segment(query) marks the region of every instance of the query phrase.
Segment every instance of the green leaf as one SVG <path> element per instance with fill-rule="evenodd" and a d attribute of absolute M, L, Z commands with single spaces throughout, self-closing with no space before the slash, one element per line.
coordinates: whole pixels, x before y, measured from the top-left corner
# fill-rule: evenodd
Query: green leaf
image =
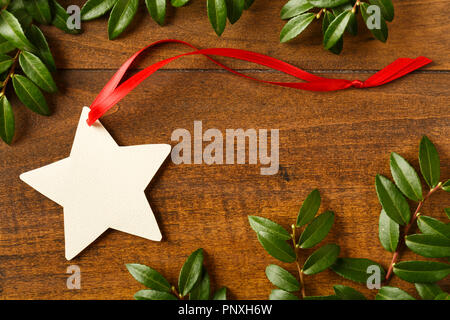
<path fill-rule="evenodd" d="M 15 127 L 14 114 L 10 103 L 4 95 L 0 97 L 0 136 L 5 143 L 11 144 L 14 135 Z"/>
<path fill-rule="evenodd" d="M 426 216 L 419 216 L 418 221 L 418 226 L 421 232 L 427 234 L 432 234 L 444 237 L 448 239 L 450 239 L 450 225 L 444 223 L 434 218 Z"/>
<path fill-rule="evenodd" d="M 156 290 L 141 290 L 136 293 L 135 292 L 134 298 L 137 300 L 177 300 L 177 298 L 173 295 L 167 292 L 158 291 Z"/>
<path fill-rule="evenodd" d="M 277 259 L 281 261 L 290 263 L 296 261 L 296 256 L 294 251 L 292 247 L 288 245 L 285 241 L 281 240 L 273 235 L 273 234 L 262 231 L 259 231 L 257 234 L 259 241 L 265 250 L 272 256 Z"/>
<path fill-rule="evenodd" d="M 3 54 L 8 53 L 17 48 L 11 43 L 0 35 L 0 54 Z"/>
<path fill-rule="evenodd" d="M 223 287 L 221 288 L 215 292 L 214 297 L 213 295 L 213 300 L 227 300 L 226 295 L 227 292 L 227 288 L 225 287 Z"/>
<path fill-rule="evenodd" d="M 422 190 L 422 186 L 418 175 L 414 168 L 402 157 L 398 153 L 392 152 L 390 160 L 390 167 L 393 178 L 397 186 L 404 195 L 410 199 L 418 202 L 423 200 Z"/>
<path fill-rule="evenodd" d="M 163 25 L 164 23 L 166 12 L 166 0 L 145 0 L 146 5 L 149 12 L 154 21 L 158 23 L 159 25 Z"/>
<path fill-rule="evenodd" d="M 311 275 L 319 273 L 323 271 L 328 268 L 335 263 L 339 255 L 340 251 L 340 247 L 335 244 L 327 244 L 314 252 L 306 261 L 302 269 L 305 275 Z"/>
<path fill-rule="evenodd" d="M 421 234 L 414 234 L 406 237 L 406 246 L 414 252 L 422 256 L 432 258 L 439 258 L 450 257 L 450 239 L 443 237 L 439 235 Z"/>
<path fill-rule="evenodd" d="M 19 22 L 15 16 L 11 13 L 6 10 L 2 10 L 0 14 L 0 33 L 2 37 L 8 41 L 17 48 L 23 50 L 35 52 L 36 49 L 31 42 L 27 39 L 21 26 Z"/>
<path fill-rule="evenodd" d="M 56 71 L 56 65 L 50 50 L 49 46 L 45 37 L 41 30 L 36 26 L 32 25 L 28 31 L 27 35 L 31 42 L 36 46 L 37 50 L 37 54 L 52 72 Z"/>
<path fill-rule="evenodd" d="M 272 289 L 270 296 L 269 295 L 269 300 L 299 300 L 299 298 L 291 293 L 287 292 L 283 290 L 278 289 L 274 289 L 273 291 Z"/>
<path fill-rule="evenodd" d="M 88 0 L 83 6 L 81 10 L 81 19 L 84 21 L 92 20 L 100 17 L 107 13 L 115 4 L 118 0 Z"/>
<path fill-rule="evenodd" d="M 33 19 L 25 9 L 21 9 L 14 12 L 12 12 L 19 22 L 23 29 L 25 29 L 29 27 L 32 24 L 33 20 Z"/>
<path fill-rule="evenodd" d="M 381 278 L 384 278 L 385 272 L 382 266 L 375 262 L 368 259 L 352 258 L 338 258 L 335 264 L 331 266 L 332 270 L 339 275 L 345 278 L 353 281 L 362 283 L 366 283 L 369 276 L 367 269 L 372 266 L 376 266 L 380 268 Z"/>
<path fill-rule="evenodd" d="M 51 113 L 44 96 L 37 86 L 33 82 L 27 78 L 21 75 L 14 75 L 12 79 L 14 89 L 20 101 L 27 107 L 34 112 L 43 115 L 47 116 Z"/>
<path fill-rule="evenodd" d="M 379 222 L 379 238 L 382 245 L 384 249 L 390 252 L 394 252 L 397 248 L 399 241 L 400 232 L 399 225 L 387 215 L 382 208 L 380 215 Z"/>
<path fill-rule="evenodd" d="M 311 222 L 314 218 L 317 213 L 320 206 L 321 202 L 320 192 L 316 189 L 314 189 L 307 197 L 303 203 L 298 214 L 297 219 L 297 226 L 300 227 L 305 225 Z"/>
<path fill-rule="evenodd" d="M 187 259 L 182 268 L 179 275 L 178 284 L 179 290 L 181 295 L 185 296 L 193 289 L 197 282 L 200 278 L 202 273 L 203 255 L 203 249 L 200 248 L 192 253 Z"/>
<path fill-rule="evenodd" d="M 280 42 L 284 43 L 294 38 L 300 34 L 304 30 L 305 30 L 314 19 L 316 15 L 313 13 L 304 13 L 289 20 L 285 25 L 281 31 L 280 36 Z"/>
<path fill-rule="evenodd" d="M 335 16 L 332 12 L 327 10 L 327 11 L 324 12 L 322 24 L 322 34 L 324 35 L 330 23 L 334 20 Z"/>
<path fill-rule="evenodd" d="M 209 20 L 214 30 L 219 37 L 225 29 L 226 25 L 227 13 L 227 8 L 225 0 L 207 0 L 207 12 Z"/>
<path fill-rule="evenodd" d="M 192 290 L 189 295 L 189 300 L 209 300 L 210 296 L 210 278 L 208 273 L 206 269 L 204 267 L 203 270 L 203 274 L 201 279 L 197 284 Z"/>
<path fill-rule="evenodd" d="M 6 71 L 10 68 L 13 63 L 14 60 L 9 56 L 4 54 L 0 54 L 0 73 L 2 73 Z"/>
<path fill-rule="evenodd" d="M 108 22 L 108 35 L 110 40 L 116 39 L 122 32 L 126 29 L 133 19 L 136 13 L 138 8 L 139 2 L 138 0 L 118 0 L 114 6 L 111 12 Z"/>
<path fill-rule="evenodd" d="M 329 50 L 336 45 L 340 38 L 342 38 L 343 34 L 346 29 L 348 25 L 352 15 L 352 11 L 345 11 L 336 17 L 329 25 L 324 35 L 323 42 L 324 47 Z"/>
<path fill-rule="evenodd" d="M 229 21 L 233 24 L 238 21 L 242 14 L 244 9 L 245 1 L 246 0 L 226 0 L 227 14 Z"/>
<path fill-rule="evenodd" d="M 434 300 L 436 296 L 442 293 L 443 292 L 441 288 L 436 284 L 432 283 L 415 283 L 415 286 L 418 293 L 422 299 L 427 300 Z"/>
<path fill-rule="evenodd" d="M 434 145 L 427 136 L 423 136 L 420 142 L 419 153 L 419 161 L 421 172 L 426 182 L 430 187 L 430 188 L 434 188 L 439 182 L 440 176 L 440 162 L 439 155 Z"/>
<path fill-rule="evenodd" d="M 283 19 L 288 19 L 296 16 L 306 12 L 315 7 L 306 0 L 289 0 L 283 7 L 280 14 L 282 20 Z"/>
<path fill-rule="evenodd" d="M 449 219 L 450 219 L 450 208 L 445 208 L 444 211 Z"/>
<path fill-rule="evenodd" d="M 278 238 L 282 240 L 287 240 L 291 239 L 291 235 L 281 226 L 278 224 L 266 218 L 255 216 L 248 216 L 249 222 L 252 229 L 256 232 L 263 231 L 269 233 Z"/>
<path fill-rule="evenodd" d="M 272 264 L 266 267 L 265 273 L 267 277 L 271 283 L 279 288 L 289 292 L 300 291 L 300 284 L 294 276 L 288 271 L 276 265 Z"/>
<path fill-rule="evenodd" d="M 335 295 L 331 295 L 327 296 L 306 296 L 302 299 L 305 300 L 341 300 Z"/>
<path fill-rule="evenodd" d="M 355 13 L 352 12 L 352 15 L 346 29 L 346 31 L 353 35 L 357 35 L 358 27 Z M 332 9 L 334 16 L 338 16 L 340 14 L 345 11 L 352 11 L 353 7 L 352 3 L 348 3 L 341 5 Z"/>
<path fill-rule="evenodd" d="M 132 276 L 139 282 L 149 288 L 159 291 L 171 292 L 171 286 L 167 280 L 157 271 L 147 266 L 140 264 L 126 264 L 126 267 Z"/>
<path fill-rule="evenodd" d="M 381 175 L 376 175 L 376 191 L 380 202 L 384 210 L 388 216 L 396 222 L 401 225 L 407 224 L 410 220 L 411 215 L 409 206 L 406 200 L 394 184 L 390 180 L 385 177 Z"/>
<path fill-rule="evenodd" d="M 443 292 L 436 296 L 434 300 L 450 300 L 450 294 L 449 294 L 445 292 Z"/>
<path fill-rule="evenodd" d="M 19 60 L 20 65 L 25 74 L 37 85 L 43 90 L 47 92 L 56 92 L 57 88 L 55 83 L 49 71 L 43 62 L 35 55 L 29 52 L 24 51 L 20 53 Z"/>
<path fill-rule="evenodd" d="M 337 297 L 342 300 L 366 300 L 366 298 L 363 294 L 356 290 L 350 287 L 342 285 L 336 285 L 333 287 Z"/>
<path fill-rule="evenodd" d="M 395 264 L 393 270 L 396 275 L 400 278 L 406 281 L 416 283 L 423 283 L 436 282 L 442 280 L 450 274 L 450 265 L 445 263 L 430 261 L 405 261 L 403 262 L 399 262 Z"/>
<path fill-rule="evenodd" d="M 322 31 L 323 35 L 324 35 L 330 23 L 334 20 L 335 16 L 332 12 L 327 10 L 324 14 L 323 18 L 322 27 Z M 339 54 L 342 52 L 343 48 L 343 37 L 341 37 L 334 46 L 329 49 L 329 51 L 335 54 Z"/>
<path fill-rule="evenodd" d="M 25 4 L 25 7 L 27 11 L 32 17 L 33 19 L 39 23 L 44 24 L 50 24 L 52 20 L 52 15 L 50 7 L 48 0 L 27 0 Z"/>
<path fill-rule="evenodd" d="M 347 25 L 346 31 L 350 33 L 350 34 L 354 36 L 357 35 L 358 31 L 358 26 L 356 17 L 355 13 L 352 12 L 350 18 L 350 19 Z"/>
<path fill-rule="evenodd" d="M 68 34 L 76 34 L 80 33 L 80 30 L 76 29 L 69 29 L 67 26 L 67 21 L 68 21 L 70 17 L 66 10 L 55 0 L 52 0 L 51 2 L 53 9 L 54 14 L 53 15 L 52 25 Z"/>
<path fill-rule="evenodd" d="M 321 8 L 331 8 L 336 7 L 343 4 L 350 2 L 350 0 L 308 0 L 308 2 L 316 7 Z"/>
<path fill-rule="evenodd" d="M 369 0 L 370 4 L 374 5 L 378 5 L 380 7 L 381 15 L 382 13 L 384 19 L 390 22 L 394 19 L 394 7 L 391 0 Z"/>
<path fill-rule="evenodd" d="M 247 10 L 251 7 L 255 0 L 245 0 L 244 9 Z"/>
<path fill-rule="evenodd" d="M 404 291 L 395 287 L 385 286 L 380 289 L 375 298 L 377 300 L 417 300 Z"/>
<path fill-rule="evenodd" d="M 314 219 L 305 229 L 301 235 L 299 239 L 299 243 L 300 247 L 304 249 L 311 248 L 323 240 L 331 229 L 334 222 L 334 213 L 331 211 L 327 211 Z"/>
<path fill-rule="evenodd" d="M 10 1 L 10 3 L 8 7 L 9 11 L 12 13 L 17 10 L 26 8 L 25 7 L 24 2 L 26 0 L 12 0 L 14 1 Z"/>
<path fill-rule="evenodd" d="M 171 2 L 172 6 L 176 7 L 180 7 L 183 6 L 191 0 L 171 0 Z"/>
<path fill-rule="evenodd" d="M 388 29 L 385 21 L 381 16 L 380 19 L 380 27 L 379 29 L 375 28 L 370 29 L 369 23 L 369 19 L 371 16 L 367 11 L 367 10 L 369 6 L 366 2 L 361 2 L 360 9 L 361 7 L 361 14 L 366 25 L 375 38 L 383 42 L 386 42 L 388 38 Z"/>
<path fill-rule="evenodd" d="M 448 180 L 444 183 L 443 183 L 441 187 L 444 191 L 449 192 L 450 192 L 450 180 Z"/>

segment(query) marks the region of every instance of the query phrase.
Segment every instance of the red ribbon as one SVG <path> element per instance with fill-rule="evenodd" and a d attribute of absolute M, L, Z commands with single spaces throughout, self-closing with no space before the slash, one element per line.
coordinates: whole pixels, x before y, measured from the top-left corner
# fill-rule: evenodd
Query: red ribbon
<path fill-rule="evenodd" d="M 156 71 L 174 60 L 185 56 L 201 54 L 219 66 L 235 74 L 245 78 L 269 84 L 311 91 L 333 91 L 346 89 L 351 87 L 358 88 L 366 88 L 379 86 L 392 81 L 428 64 L 433 61 L 425 57 L 419 57 L 415 59 L 405 58 L 400 58 L 372 76 L 365 81 L 340 79 L 332 79 L 317 76 L 280 60 L 261 54 L 244 50 L 228 48 L 215 48 L 199 50 L 189 43 L 179 40 L 168 39 L 155 42 L 137 52 L 124 63 L 100 92 L 90 107 L 90 111 L 87 123 L 91 125 L 144 80 Z M 195 50 L 182 54 L 157 62 L 134 75 L 119 85 L 126 72 L 138 56 L 147 49 L 163 43 L 177 43 L 185 45 Z M 222 56 L 255 63 L 288 74 L 306 82 L 276 82 L 257 79 L 241 73 L 226 66 L 210 57 L 210 55 Z"/>

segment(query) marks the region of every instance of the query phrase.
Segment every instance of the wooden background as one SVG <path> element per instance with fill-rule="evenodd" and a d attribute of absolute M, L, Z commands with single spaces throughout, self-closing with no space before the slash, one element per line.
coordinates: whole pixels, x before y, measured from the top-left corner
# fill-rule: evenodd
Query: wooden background
<path fill-rule="evenodd" d="M 0 143 L 0 298 L 8 299 L 131 299 L 134 292 L 142 288 L 128 273 L 123 264 L 133 262 L 146 264 L 160 271 L 174 284 L 184 259 L 197 248 L 203 247 L 214 287 L 227 286 L 233 299 L 267 299 L 272 286 L 265 277 L 265 266 L 277 261 L 265 253 L 248 224 L 247 215 L 259 215 L 276 220 L 287 228 L 294 222 L 302 201 L 313 188 L 319 188 L 323 198 L 321 211 L 329 209 L 336 212 L 336 222 L 326 241 L 338 243 L 342 247 L 341 256 L 371 258 L 387 267 L 392 255 L 382 249 L 378 239 L 378 218 L 380 210 L 374 187 L 374 176 L 379 173 L 389 176 L 389 152 L 395 151 L 403 155 L 418 169 L 418 143 L 424 133 L 436 144 L 441 157 L 442 178 L 450 178 L 449 55 L 450 36 L 448 0 L 395 0 L 396 18 L 389 26 L 390 35 L 387 44 L 375 41 L 364 27 L 357 37 L 346 36 L 345 49 L 339 57 L 321 49 L 320 27 L 315 24 L 298 39 L 287 44 L 279 44 L 278 39 L 283 23 L 279 18 L 279 12 L 285 1 L 256 0 L 254 5 L 234 26 L 228 26 L 221 39 L 215 35 L 206 17 L 205 1 L 193 0 L 190 5 L 176 10 L 170 9 L 167 26 L 161 28 L 151 20 L 143 5 L 131 27 L 119 40 L 107 41 L 106 18 L 83 24 L 84 34 L 76 36 L 67 35 L 51 27 L 45 27 L 59 70 L 55 76 L 61 93 L 49 97 L 54 114 L 47 118 L 35 115 L 16 102 L 17 133 L 12 147 Z M 89 105 L 115 70 L 132 53 L 149 43 L 164 38 L 176 38 L 189 41 L 201 48 L 212 47 L 235 47 L 265 53 L 326 76 L 362 80 L 399 57 L 427 56 L 435 61 L 432 65 L 383 87 L 330 93 L 314 93 L 270 86 L 245 80 L 224 72 L 202 57 L 192 57 L 177 61 L 153 76 L 121 102 L 116 110 L 103 118 L 102 122 L 119 144 L 170 143 L 171 132 L 179 127 L 193 130 L 193 120 L 202 120 L 204 128 L 280 129 L 280 173 L 273 176 L 261 176 L 257 165 L 174 165 L 169 159 L 148 188 L 147 195 L 163 234 L 163 242 L 156 243 L 110 229 L 73 261 L 64 260 L 63 209 L 20 181 L 19 174 L 68 156 L 82 105 Z M 375 292 L 344 280 L 329 270 L 316 276 L 306 277 L 307 295 L 331 294 L 333 284 L 347 284 L 361 290 L 370 298 Z M 439 191 L 423 208 L 423 214 L 444 218 L 443 208 L 450 206 L 449 195 Z M 226 61 L 230 65 L 257 77 L 280 80 L 285 79 L 279 73 L 256 69 L 251 64 Z M 80 265 L 82 275 L 82 290 L 66 289 L 66 268 L 72 264 Z M 138 68 L 186 49 L 170 45 L 159 48 L 142 60 Z M 412 285 L 396 279 L 390 283 L 399 286 L 416 295 Z M 85 1 L 61 1 L 65 6 Z M 408 252 L 401 259 L 415 258 Z M 294 272 L 294 265 L 281 264 Z M 442 283 L 448 291 L 450 285 L 448 281 Z"/>

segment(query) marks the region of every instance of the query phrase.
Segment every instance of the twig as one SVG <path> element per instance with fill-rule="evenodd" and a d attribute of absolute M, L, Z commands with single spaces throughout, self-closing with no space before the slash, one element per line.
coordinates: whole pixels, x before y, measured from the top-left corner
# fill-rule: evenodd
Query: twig
<path fill-rule="evenodd" d="M 385 280 L 385 284 L 388 283 L 392 275 L 394 266 L 398 261 L 400 254 L 403 250 L 405 246 L 405 239 L 420 214 L 420 211 L 424 203 L 433 193 L 441 188 L 442 184 L 441 181 L 436 187 L 432 188 L 426 196 L 419 203 L 408 225 L 406 225 L 403 234 L 401 241 L 398 245 L 396 250 L 393 255 Z"/>
<path fill-rule="evenodd" d="M 299 275 L 300 284 L 301 288 L 301 294 L 302 298 L 305 298 L 306 294 L 305 289 L 303 274 L 303 272 L 301 268 L 299 263 L 298 246 L 296 242 L 296 226 L 294 225 L 292 225 L 292 230 L 293 230 L 292 234 L 292 238 L 294 249 L 294 250 L 296 257 L 295 261 Z"/>
<path fill-rule="evenodd" d="M 13 63 L 9 72 L 6 78 L 3 82 L 3 87 L 0 93 L 0 96 L 3 96 L 5 93 L 6 88 L 8 83 L 15 71 L 15 69 L 17 65 L 18 59 L 21 52 L 19 49 L 13 59 Z"/>

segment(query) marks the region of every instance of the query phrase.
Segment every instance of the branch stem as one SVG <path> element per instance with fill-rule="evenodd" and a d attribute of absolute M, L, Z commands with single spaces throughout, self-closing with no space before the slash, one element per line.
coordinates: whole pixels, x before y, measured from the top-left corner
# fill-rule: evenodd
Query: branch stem
<path fill-rule="evenodd" d="M 181 300 L 182 299 L 184 298 L 178 293 L 178 292 L 175 286 L 172 286 L 171 291 L 172 289 L 172 292 L 177 298 Z"/>
<path fill-rule="evenodd" d="M 306 295 L 304 281 L 303 272 L 300 265 L 299 260 L 298 249 L 296 241 L 296 231 L 297 227 L 294 225 L 292 225 L 292 231 L 293 229 L 292 236 L 292 240 L 296 257 L 295 261 L 299 276 L 300 283 L 301 289 L 301 297 L 304 298 L 305 298 Z"/>
<path fill-rule="evenodd" d="M 3 82 L 3 87 L 0 93 L 0 97 L 4 95 L 6 90 L 7 85 L 14 73 L 16 68 L 19 56 L 21 52 L 21 50 L 18 50 L 15 55 L 13 59 L 13 63 L 9 72 L 6 78 Z"/>
<path fill-rule="evenodd" d="M 394 253 L 387 273 L 385 279 L 385 286 L 390 281 L 393 271 L 394 265 L 398 262 L 400 254 L 404 250 L 405 246 L 405 239 L 411 229 L 415 223 L 420 214 L 420 211 L 424 203 L 431 195 L 442 187 L 441 181 L 436 187 L 432 188 L 424 198 L 419 202 L 415 211 L 409 223 L 405 227 L 403 231 L 403 236 L 400 241 L 395 252 Z"/>

